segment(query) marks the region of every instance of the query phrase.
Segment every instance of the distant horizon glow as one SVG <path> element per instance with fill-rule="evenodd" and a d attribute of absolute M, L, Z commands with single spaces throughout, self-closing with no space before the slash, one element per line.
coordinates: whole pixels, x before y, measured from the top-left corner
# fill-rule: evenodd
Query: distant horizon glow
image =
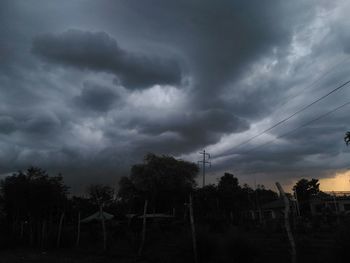
<path fill-rule="evenodd" d="M 320 190 L 323 191 L 350 191 L 350 170 L 342 172 L 337 172 L 333 177 L 327 178 L 322 178 L 319 180 L 320 186 Z"/>

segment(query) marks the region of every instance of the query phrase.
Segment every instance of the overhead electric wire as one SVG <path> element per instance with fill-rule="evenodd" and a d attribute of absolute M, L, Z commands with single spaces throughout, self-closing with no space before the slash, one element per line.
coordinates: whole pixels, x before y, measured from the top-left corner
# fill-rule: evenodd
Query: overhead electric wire
<path fill-rule="evenodd" d="M 337 91 L 341 89 L 350 83 L 350 80 L 349 80 L 338 86 L 326 94 L 315 100 L 309 104 L 303 107 L 297 111 L 266 129 L 254 136 L 242 142 L 235 146 L 233 147 L 236 148 L 246 144 L 256 138 L 259 137 L 264 134 L 278 126 L 284 123 L 298 114 L 313 106 L 315 104 L 329 96 Z M 225 153 L 227 154 L 222 154 L 217 157 L 227 156 L 225 155 L 231 155 L 231 153 Z"/>
<path fill-rule="evenodd" d="M 339 62 L 339 61 L 331 66 L 327 71 L 322 72 L 322 75 L 314 81 L 309 85 L 308 85 L 301 91 L 305 91 L 311 89 L 312 91 L 312 88 L 328 75 L 331 73 L 341 65 L 343 64 L 350 59 L 350 57 L 348 56 L 347 56 Z M 290 101 L 299 96 L 300 94 L 293 96 L 291 95 L 284 99 Z M 288 101 L 285 102 L 288 103 Z"/>
<path fill-rule="evenodd" d="M 321 115 L 316 118 L 312 119 L 312 120 L 307 122 L 300 126 L 288 132 L 284 133 L 269 141 L 257 146 L 247 150 L 242 153 L 232 153 L 228 155 L 239 154 L 245 154 L 252 151 L 267 145 L 277 140 L 287 136 L 295 132 L 300 129 L 305 127 L 335 112 L 346 106 L 350 105 L 350 101 L 349 101 Z"/>

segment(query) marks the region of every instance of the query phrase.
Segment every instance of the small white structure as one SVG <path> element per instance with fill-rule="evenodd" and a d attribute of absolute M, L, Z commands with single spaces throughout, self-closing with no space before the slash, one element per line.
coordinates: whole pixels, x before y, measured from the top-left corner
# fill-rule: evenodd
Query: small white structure
<path fill-rule="evenodd" d="M 158 213 L 159 214 L 148 214 L 139 216 L 139 218 L 145 218 L 143 217 L 148 218 L 174 218 L 174 216 L 172 215 L 170 215 Z"/>
<path fill-rule="evenodd" d="M 105 220 L 110 220 L 114 218 L 114 215 L 108 213 L 103 211 L 101 214 L 99 211 L 85 218 L 80 221 L 82 223 L 88 223 L 94 221 L 100 221 L 102 220 L 102 216 Z"/>

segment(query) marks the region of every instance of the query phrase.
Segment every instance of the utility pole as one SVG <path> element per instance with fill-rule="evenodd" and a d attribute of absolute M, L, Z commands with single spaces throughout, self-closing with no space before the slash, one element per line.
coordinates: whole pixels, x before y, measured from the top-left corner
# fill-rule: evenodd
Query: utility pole
<path fill-rule="evenodd" d="M 203 157 L 201 161 L 198 161 L 198 163 L 202 163 L 202 167 L 203 179 L 203 183 L 202 187 L 206 186 L 205 185 L 205 169 L 207 164 L 208 164 L 210 168 L 211 166 L 211 162 L 206 160 L 209 159 L 210 159 L 210 155 L 208 152 L 207 154 L 205 150 L 202 151 L 204 152 L 199 152 L 199 154 L 203 155 Z"/>
<path fill-rule="evenodd" d="M 196 236 L 194 220 L 193 211 L 193 206 L 192 197 L 190 193 L 189 200 L 189 209 L 190 219 L 192 235 L 193 246 L 194 258 L 194 263 L 198 263 L 197 247 L 196 240 Z"/>

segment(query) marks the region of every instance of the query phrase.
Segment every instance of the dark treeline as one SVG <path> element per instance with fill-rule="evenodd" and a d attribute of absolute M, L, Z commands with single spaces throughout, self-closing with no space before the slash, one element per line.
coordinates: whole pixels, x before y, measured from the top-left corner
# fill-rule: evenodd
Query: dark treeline
<path fill-rule="evenodd" d="M 198 188 L 195 180 L 198 173 L 198 165 L 166 156 L 157 156 L 149 153 L 144 159 L 144 163 L 133 165 L 129 176 L 120 178 L 118 193 L 114 193 L 113 187 L 99 185 L 91 185 L 86 192 L 88 197 L 69 196 L 69 187 L 64 184 L 62 175 L 54 176 L 49 176 L 46 171 L 36 167 L 31 167 L 25 171 L 19 171 L 1 181 L 1 208 L 3 215 L 1 219 L 1 227 L 11 241 L 38 247 L 59 246 L 57 238 L 60 234 L 60 220 L 64 225 L 76 223 L 79 216 L 83 217 L 102 209 L 120 218 L 128 214 L 142 214 L 144 203 L 148 199 L 148 213 L 163 213 L 176 216 L 186 217 L 188 210 L 186 205 L 189 199 L 189 194 L 193 195 L 196 219 L 201 220 L 210 220 L 214 218 L 220 218 L 226 222 L 238 224 L 242 219 L 242 211 L 250 209 L 257 209 L 260 205 L 278 198 L 277 193 L 266 189 L 260 184 L 255 190 L 246 185 L 240 186 L 238 180 L 234 175 L 226 173 L 220 178 L 217 185 L 208 185 L 202 188 Z M 4 246 L 12 243 L 2 239 Z"/>
<path fill-rule="evenodd" d="M 31 167 L 25 172 L 21 171 L 5 178 L 1 183 L 1 192 L 2 204 L 5 215 L 3 225 L 8 230 L 8 234 L 14 238 L 19 236 L 21 240 L 25 240 L 31 245 L 35 244 L 42 245 L 46 241 L 45 237 L 49 235 L 54 229 L 53 225 L 58 217 L 67 210 L 68 202 L 67 196 L 68 188 L 64 183 L 61 175 L 50 177 L 43 169 Z"/>
<path fill-rule="evenodd" d="M 110 187 L 95 185 L 88 189 L 89 198 L 85 198 L 76 196 L 68 197 L 69 193 L 69 187 L 64 184 L 62 175 L 54 176 L 49 176 L 47 172 L 37 167 L 31 167 L 24 171 L 20 171 L 12 175 L 7 177 L 1 181 L 1 206 L 2 214 L 0 226 L 3 234 L 0 239 L 2 247 L 10 246 L 18 244 L 44 248 L 56 246 L 60 246 L 60 240 L 59 236 L 62 236 L 62 224 L 70 224 L 76 221 L 79 213 L 86 215 L 97 210 L 95 192 L 91 189 L 102 189 L 104 199 L 108 199 L 112 200 L 113 194 Z"/>
<path fill-rule="evenodd" d="M 150 154 L 145 157 L 145 163 L 132 166 L 130 177 L 122 177 L 119 184 L 119 191 L 120 203 L 129 208 L 129 212 L 138 213 L 142 211 L 145 199 L 149 200 L 149 212 L 184 214 L 187 210 L 185 204 L 188 202 L 189 194 L 193 195 L 196 209 L 195 210 L 196 215 L 203 217 L 214 215 L 216 216 L 220 215 L 229 220 L 233 220 L 237 223 L 240 220 L 241 212 L 251 209 L 256 209 L 263 204 L 278 199 L 277 193 L 270 190 L 266 190 L 263 185 L 258 185 L 255 190 L 247 185 L 240 186 L 238 180 L 233 174 L 227 173 L 220 177 L 217 185 L 212 184 L 201 188 L 197 187 L 195 180 L 198 172 L 198 168 L 195 164 L 177 160 L 172 157 L 164 156 L 160 157 Z"/>
<path fill-rule="evenodd" d="M 21 247 L 46 249 L 67 248 L 77 248 L 91 250 L 97 249 L 122 254 L 124 258 L 136 255 L 142 239 L 145 237 L 144 260 L 151 262 L 193 262 L 193 253 L 190 223 L 189 203 L 191 195 L 193 201 L 192 205 L 197 236 L 196 240 L 200 262 L 264 262 L 271 252 L 274 256 L 268 262 L 279 262 L 281 258 L 289 255 L 289 247 L 283 227 L 283 212 L 278 215 L 284 209 L 279 207 L 281 200 L 277 193 L 267 189 L 262 185 L 257 185 L 254 189 L 248 185 L 241 185 L 233 174 L 224 173 L 215 184 L 197 187 L 196 180 L 199 170 L 196 164 L 176 159 L 170 156 L 159 156 L 148 153 L 142 163 L 133 165 L 129 175 L 121 178 L 117 193 L 112 187 L 103 185 L 92 185 L 86 189 L 85 197 L 70 195 L 68 186 L 64 183 L 62 175 L 49 176 L 46 171 L 33 166 L 24 171 L 20 171 L 3 179 L 0 186 L 0 249 Z M 312 216 L 310 203 L 315 197 L 328 196 L 320 191 L 318 180 L 300 179 L 292 189 L 298 198 L 298 209 L 291 208 L 290 220 L 299 245 L 315 242 L 309 234 L 319 231 L 321 219 Z M 148 215 L 146 236 L 142 236 L 143 221 L 142 216 L 145 211 Z M 313 260 L 299 260 L 299 262 L 322 262 L 330 257 L 321 255 Z M 273 210 L 277 217 L 266 217 L 265 212 Z M 97 214 L 96 220 L 81 220 Z M 294 204 L 295 197 L 288 194 L 289 200 Z M 328 225 L 333 228 L 335 220 L 330 220 Z M 107 220 L 109 215 L 114 216 L 113 220 Z M 330 228 L 330 233 L 335 234 L 334 229 Z M 304 255 L 309 254 L 303 250 Z"/>

